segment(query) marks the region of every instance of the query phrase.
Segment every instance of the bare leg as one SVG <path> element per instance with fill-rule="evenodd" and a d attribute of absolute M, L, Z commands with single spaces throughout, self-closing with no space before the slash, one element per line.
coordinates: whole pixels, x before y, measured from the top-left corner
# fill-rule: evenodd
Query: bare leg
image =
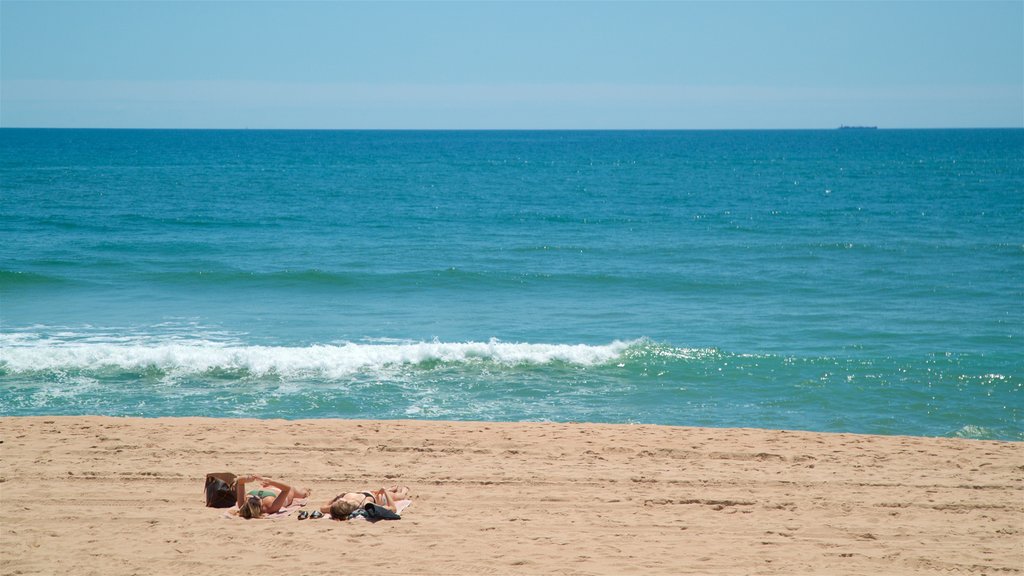
<path fill-rule="evenodd" d="M 389 496 L 394 500 L 402 500 L 410 498 L 409 497 L 410 492 L 407 486 L 401 486 L 395 485 L 391 487 L 385 489 L 389 492 Z"/>
<path fill-rule="evenodd" d="M 310 489 L 303 487 L 293 487 L 291 490 L 286 502 L 284 506 L 290 506 L 297 499 L 304 499 L 309 497 L 311 493 Z"/>

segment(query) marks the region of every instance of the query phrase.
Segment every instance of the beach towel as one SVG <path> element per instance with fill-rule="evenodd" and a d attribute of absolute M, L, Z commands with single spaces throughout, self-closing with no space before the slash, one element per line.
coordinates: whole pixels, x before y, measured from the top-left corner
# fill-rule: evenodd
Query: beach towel
<path fill-rule="evenodd" d="M 291 505 L 280 509 L 279 511 L 273 514 L 264 514 L 258 519 L 278 519 L 287 516 L 292 512 L 300 509 L 306 505 L 309 499 L 294 499 Z M 223 516 L 227 518 L 242 519 L 237 513 L 237 508 L 223 513 Z"/>

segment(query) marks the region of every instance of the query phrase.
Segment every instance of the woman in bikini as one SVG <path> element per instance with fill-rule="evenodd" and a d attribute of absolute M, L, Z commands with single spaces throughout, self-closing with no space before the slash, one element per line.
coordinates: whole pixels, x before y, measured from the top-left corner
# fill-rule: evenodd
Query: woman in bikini
<path fill-rule="evenodd" d="M 368 504 L 374 504 L 387 509 L 393 512 L 397 512 L 396 502 L 409 498 L 409 489 L 404 486 L 395 486 L 370 492 L 351 492 L 341 493 L 320 508 L 320 512 L 339 520 L 346 520 L 353 512 L 362 508 Z"/>
<path fill-rule="evenodd" d="M 239 516 L 247 519 L 258 518 L 264 514 L 273 514 L 292 504 L 295 499 L 307 498 L 311 492 L 305 488 L 295 488 L 280 482 L 263 478 L 257 475 L 247 475 L 236 478 L 236 501 Z M 257 489 L 251 487 L 254 482 L 259 482 L 261 487 Z M 246 490 L 246 484 L 249 484 L 251 489 Z"/>

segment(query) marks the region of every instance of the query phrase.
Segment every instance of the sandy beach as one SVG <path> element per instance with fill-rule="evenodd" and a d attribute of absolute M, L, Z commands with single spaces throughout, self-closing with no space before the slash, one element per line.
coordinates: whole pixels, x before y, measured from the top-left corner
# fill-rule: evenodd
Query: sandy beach
<path fill-rule="evenodd" d="M 301 421 L 182 418 L 10 417 L 0 419 L 0 496 L 4 512 L 0 568 L 2 574 L 478 574 L 1019 574 L 1024 572 L 1024 443 L 755 430 L 583 424 L 309 420 Z M 279 519 L 244 521 L 203 505 L 203 476 L 213 471 L 252 472 L 313 488 L 311 507 L 339 492 L 402 482 L 413 490 L 413 503 L 400 521 L 371 523 L 297 519 L 296 513 Z"/>

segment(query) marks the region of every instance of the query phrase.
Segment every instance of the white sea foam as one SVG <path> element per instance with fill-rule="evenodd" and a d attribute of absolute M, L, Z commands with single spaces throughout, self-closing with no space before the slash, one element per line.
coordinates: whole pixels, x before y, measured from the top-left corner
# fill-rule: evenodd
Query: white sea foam
<path fill-rule="evenodd" d="M 965 425 L 953 433 L 953 437 L 972 439 L 989 439 L 993 438 L 992 431 L 982 426 L 970 425 Z"/>
<path fill-rule="evenodd" d="M 255 376 L 275 374 L 285 377 L 312 375 L 329 378 L 340 378 L 357 372 L 436 362 L 445 364 L 452 363 L 488 362 L 503 365 L 562 363 L 581 366 L 591 366 L 610 362 L 639 341 L 616 341 L 606 345 L 515 343 L 492 340 L 488 342 L 465 342 L 347 343 L 298 347 L 241 345 L 210 340 L 172 341 L 157 342 L 141 339 L 104 342 L 29 337 L 23 334 L 0 335 L 0 368 L 9 373 L 54 372 L 88 372 L 109 370 L 142 371 L 153 370 L 176 375 L 201 374 L 213 371 L 242 372 Z"/>

